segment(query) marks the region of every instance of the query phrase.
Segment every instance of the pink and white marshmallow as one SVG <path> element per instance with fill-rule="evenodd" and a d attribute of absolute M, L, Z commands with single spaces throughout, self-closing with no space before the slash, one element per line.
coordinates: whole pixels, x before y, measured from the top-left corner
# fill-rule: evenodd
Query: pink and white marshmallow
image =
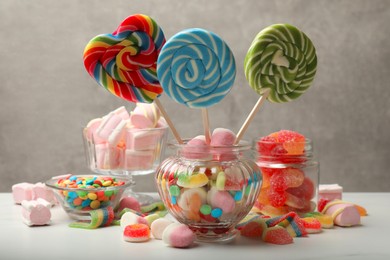
<path fill-rule="evenodd" d="M 135 109 L 131 112 L 130 121 L 133 126 L 137 128 L 155 128 L 157 125 L 159 121 L 160 117 L 160 112 L 158 108 L 156 107 L 154 103 L 150 104 L 146 103 L 137 103 Z"/>
<path fill-rule="evenodd" d="M 123 214 L 120 220 L 120 226 L 121 226 L 123 230 L 126 226 L 136 224 L 143 224 L 148 226 L 148 223 L 146 219 L 132 212 L 125 212 L 127 213 Z"/>
<path fill-rule="evenodd" d="M 186 225 L 185 224 L 177 223 L 172 223 L 165 228 L 163 232 L 162 237 L 163 242 L 173 247 L 182 248 L 188 247 L 192 245 L 194 242 L 196 237 L 192 230 Z"/>
<path fill-rule="evenodd" d="M 150 228 L 151 228 L 151 232 L 154 238 L 157 239 L 161 240 L 162 239 L 164 230 L 171 224 L 174 223 L 170 220 L 165 218 L 159 218 L 152 222 Z"/>
<path fill-rule="evenodd" d="M 26 225 L 31 226 L 38 226 L 47 225 L 50 223 L 51 217 L 51 210 L 50 212 L 51 203 L 50 203 L 43 199 L 39 198 L 36 200 L 29 200 L 31 201 L 24 200 L 21 202 L 22 208 L 22 215 L 23 221 Z"/>
<path fill-rule="evenodd" d="M 330 216 L 333 218 L 334 224 L 339 226 L 346 227 L 360 225 L 361 221 L 361 217 L 359 212 L 357 208 L 356 208 L 354 204 L 343 202 L 345 201 L 338 200 L 334 200 L 327 203 L 322 211 L 322 213 Z"/>
<path fill-rule="evenodd" d="M 325 199 L 330 201 L 333 200 L 337 199 L 341 200 L 342 198 L 342 194 L 343 190 L 342 186 L 341 186 L 337 184 L 320 184 L 319 186 L 318 197 L 319 201 L 321 199 Z"/>
<path fill-rule="evenodd" d="M 34 185 L 35 184 L 24 182 L 16 184 L 15 183 L 12 187 L 12 191 L 14 202 L 17 204 L 21 204 L 23 200 L 25 200 L 29 201 L 33 199 L 33 191 L 32 189 Z"/>

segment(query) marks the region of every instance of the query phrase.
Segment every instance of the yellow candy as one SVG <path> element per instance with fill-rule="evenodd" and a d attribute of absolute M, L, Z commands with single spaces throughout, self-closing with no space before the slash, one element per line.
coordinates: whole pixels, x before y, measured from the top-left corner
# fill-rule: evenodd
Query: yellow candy
<path fill-rule="evenodd" d="M 102 185 L 105 187 L 111 186 L 112 185 L 112 181 L 104 181 Z"/>
<path fill-rule="evenodd" d="M 96 200 L 97 198 L 97 197 L 96 193 L 88 193 L 88 195 L 87 195 L 90 200 Z"/>
<path fill-rule="evenodd" d="M 98 200 L 94 200 L 90 203 L 90 207 L 93 209 L 98 209 L 100 206 L 100 201 Z"/>

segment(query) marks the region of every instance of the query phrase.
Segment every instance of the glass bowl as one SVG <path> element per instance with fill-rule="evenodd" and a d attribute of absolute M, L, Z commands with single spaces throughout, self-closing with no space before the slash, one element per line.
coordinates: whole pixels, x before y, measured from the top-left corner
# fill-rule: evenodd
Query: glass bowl
<path fill-rule="evenodd" d="M 46 186 L 52 189 L 61 206 L 70 217 L 77 220 L 90 220 L 90 211 L 93 210 L 108 207 L 113 207 L 114 211 L 118 208 L 121 197 L 125 190 L 132 184 L 128 178 L 115 176 L 103 175 L 68 175 L 62 178 L 53 178 L 45 182 Z"/>

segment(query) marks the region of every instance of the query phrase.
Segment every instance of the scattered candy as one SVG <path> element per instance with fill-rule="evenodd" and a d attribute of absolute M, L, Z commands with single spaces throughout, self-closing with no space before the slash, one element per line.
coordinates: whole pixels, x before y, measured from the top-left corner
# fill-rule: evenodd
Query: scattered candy
<path fill-rule="evenodd" d="M 157 58 L 165 41 L 163 32 L 156 22 L 150 17 L 142 14 L 138 14 L 127 17 L 112 34 L 104 34 L 94 37 L 86 46 L 84 52 L 84 65 L 89 74 L 103 87 L 114 95 L 131 102 L 150 103 L 164 91 L 159 84 L 156 72 L 156 65 Z"/>
<path fill-rule="evenodd" d="M 150 230 L 148 226 L 144 224 L 134 224 L 130 225 L 127 225 L 124 230 L 123 233 L 123 239 L 128 242 L 144 242 L 149 240 L 150 238 Z"/>
<path fill-rule="evenodd" d="M 293 243 L 293 239 L 292 237 L 286 229 L 280 226 L 274 226 L 266 229 L 263 232 L 262 238 L 264 242 L 280 245 L 289 244 Z"/>
<path fill-rule="evenodd" d="M 193 232 L 187 225 L 179 223 L 172 223 L 165 228 L 163 232 L 162 237 L 163 242 L 173 247 L 182 248 L 188 247 L 192 245 L 194 243 L 195 239 L 195 235 Z"/>
<path fill-rule="evenodd" d="M 95 229 L 101 227 L 105 227 L 110 226 L 113 222 L 115 217 L 114 214 L 113 208 L 109 206 L 110 207 L 102 208 L 98 209 L 89 211 L 90 217 L 91 218 L 90 223 L 82 222 L 83 221 L 74 222 L 69 224 L 69 227 L 75 228 L 90 229 Z"/>
<path fill-rule="evenodd" d="M 158 58 L 157 74 L 165 93 L 176 102 L 180 103 L 192 108 L 204 108 L 215 104 L 222 100 L 229 91 L 233 85 L 235 77 L 235 61 L 232 53 L 226 44 L 220 37 L 213 33 L 202 29 L 195 28 L 182 31 L 176 34 L 169 39 L 163 47 Z"/>
<path fill-rule="evenodd" d="M 308 234 L 318 233 L 322 231 L 322 226 L 320 222 L 317 218 L 313 217 L 306 217 L 301 219 L 304 227 Z"/>
<path fill-rule="evenodd" d="M 322 228 L 329 229 L 334 227 L 333 219 L 331 216 L 324 214 L 320 212 L 310 212 L 305 214 L 304 213 L 304 218 L 308 218 L 306 217 L 312 218 L 316 218 L 320 223 Z"/>
<path fill-rule="evenodd" d="M 22 215 L 23 221 L 26 225 L 31 226 L 38 226 L 47 225 L 50 223 L 51 215 L 50 209 L 51 205 L 51 203 L 43 199 L 39 198 L 36 200 L 24 200 L 21 202 L 22 208 Z"/>
<path fill-rule="evenodd" d="M 128 196 L 121 198 L 120 202 L 119 203 L 118 211 L 120 212 L 124 209 L 126 208 L 131 209 L 135 211 L 140 212 L 141 210 L 141 206 L 139 202 L 136 198 Z"/>
<path fill-rule="evenodd" d="M 287 213 L 287 214 L 269 219 L 265 220 L 268 227 L 273 227 L 277 225 L 284 227 L 287 231 L 292 237 L 300 237 L 307 236 L 307 232 L 303 223 L 303 222 L 297 214 L 298 213 L 292 212 Z"/>

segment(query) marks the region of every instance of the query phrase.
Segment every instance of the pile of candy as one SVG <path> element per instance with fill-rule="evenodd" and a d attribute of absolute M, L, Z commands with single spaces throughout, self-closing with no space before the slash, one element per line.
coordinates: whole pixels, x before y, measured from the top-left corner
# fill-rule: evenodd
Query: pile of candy
<path fill-rule="evenodd" d="M 260 167 L 263 178 L 263 183 L 258 201 L 256 205 L 263 214 L 274 216 L 283 215 L 291 211 L 299 212 L 300 214 L 314 211 L 316 204 L 314 200 L 316 193 L 316 189 L 318 182 L 318 172 L 316 172 L 316 165 L 310 167 L 307 154 L 309 151 L 305 150 L 307 141 L 303 135 L 289 130 L 282 130 L 261 138 L 257 143 L 258 159 L 257 163 Z"/>
<path fill-rule="evenodd" d="M 114 187 L 126 185 L 124 181 L 118 181 L 115 177 L 107 176 L 78 176 L 72 175 L 65 178 L 58 179 L 55 186 L 59 188 L 58 193 L 69 207 L 78 210 L 87 211 L 109 206 L 113 200 L 115 200 L 119 190 Z"/>
<path fill-rule="evenodd" d="M 160 113 L 154 104 L 137 103 L 135 109 L 129 114 L 125 108 L 121 107 L 113 111 L 101 118 L 97 118 L 90 121 L 84 130 L 84 135 L 86 142 L 87 151 L 90 159 L 90 166 L 93 171 L 115 170 L 143 170 L 152 169 L 155 164 L 158 164 L 163 143 L 166 137 L 166 123 L 163 117 L 160 117 Z"/>

